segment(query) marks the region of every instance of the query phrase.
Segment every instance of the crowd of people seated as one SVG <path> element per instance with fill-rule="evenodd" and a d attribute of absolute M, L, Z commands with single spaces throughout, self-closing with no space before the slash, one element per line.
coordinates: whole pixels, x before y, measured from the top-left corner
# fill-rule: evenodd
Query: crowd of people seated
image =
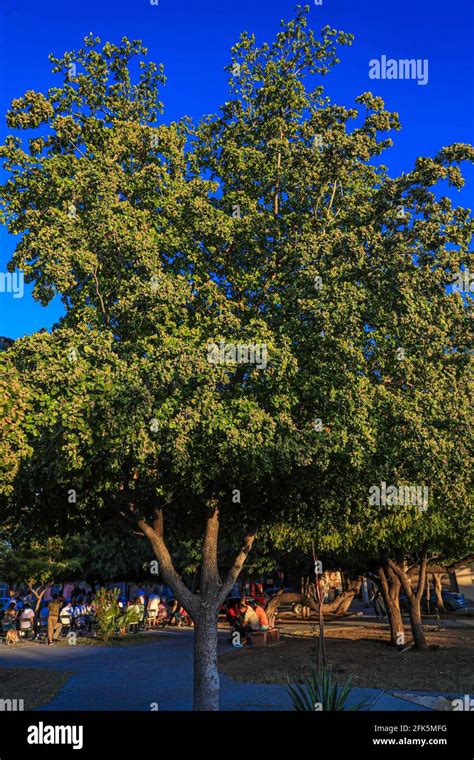
<path fill-rule="evenodd" d="M 88 635 L 94 631 L 97 624 L 95 597 L 95 593 L 89 585 L 83 584 L 77 587 L 73 584 L 64 584 L 62 594 L 54 593 L 45 594 L 39 604 L 30 593 L 13 597 L 4 605 L 1 627 L 4 636 L 9 630 L 16 630 L 20 637 L 45 639 L 49 645 L 58 640 L 61 634 L 66 635 L 71 632 Z M 132 586 L 129 600 L 123 593 L 117 599 L 118 606 L 124 611 L 132 611 L 132 615 L 127 617 L 127 624 L 119 628 L 121 633 L 136 632 L 141 629 L 152 629 L 165 626 L 177 626 L 192 625 L 191 618 L 183 607 L 175 599 L 171 598 L 169 589 L 162 586 L 144 588 Z M 242 598 L 226 609 L 226 618 L 231 628 L 231 639 L 235 646 L 252 645 L 252 633 L 269 630 L 269 622 L 264 608 L 260 602 L 253 597 L 251 605 Z M 236 631 L 239 635 L 236 643 L 232 636 Z"/>
<path fill-rule="evenodd" d="M 61 632 L 91 633 L 96 621 L 95 610 L 95 596 L 92 590 L 86 591 L 82 590 L 68 599 L 54 592 L 47 601 L 43 599 L 34 611 L 31 595 L 14 597 L 4 608 L 1 624 L 3 634 L 12 629 L 18 631 L 21 637 L 45 638 L 49 646 L 59 639 Z M 168 625 L 174 626 L 192 625 L 191 619 L 176 600 L 169 600 L 164 596 L 160 596 L 159 589 L 155 588 L 147 594 L 143 589 L 138 589 L 138 595 L 128 600 L 123 596 L 119 597 L 117 605 L 125 611 L 131 610 L 136 614 L 131 617 L 137 621 L 133 625 L 136 631 L 142 628 L 153 628 Z"/>

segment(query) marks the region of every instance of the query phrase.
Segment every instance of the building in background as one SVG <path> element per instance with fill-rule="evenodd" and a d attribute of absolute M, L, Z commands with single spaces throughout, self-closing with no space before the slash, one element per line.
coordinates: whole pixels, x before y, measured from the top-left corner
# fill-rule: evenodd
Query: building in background
<path fill-rule="evenodd" d="M 5 351 L 13 345 L 14 341 L 15 340 L 6 337 L 0 336 L 0 351 Z"/>

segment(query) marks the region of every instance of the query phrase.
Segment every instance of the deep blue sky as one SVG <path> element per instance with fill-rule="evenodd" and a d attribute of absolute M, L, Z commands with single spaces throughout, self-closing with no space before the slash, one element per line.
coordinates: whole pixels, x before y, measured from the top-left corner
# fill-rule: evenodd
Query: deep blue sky
<path fill-rule="evenodd" d="M 159 6 L 152 6 L 149 0 L 79 0 L 75 2 L 24 0 L 1 0 L 0 20 L 0 140 L 7 134 L 4 115 L 12 99 L 31 89 L 43 91 L 59 81 L 50 74 L 49 51 L 58 54 L 79 47 L 85 34 L 92 32 L 103 40 L 117 41 L 123 36 L 142 39 L 148 48 L 150 58 L 165 65 L 168 82 L 162 94 L 165 102 L 165 119 L 173 120 L 185 114 L 197 119 L 201 114 L 213 112 L 227 99 L 227 75 L 222 68 L 229 63 L 229 50 L 243 30 L 255 32 L 258 41 L 271 40 L 278 29 L 280 19 L 293 17 L 296 0 L 159 0 Z M 392 173 L 410 169 L 417 155 L 434 155 L 440 148 L 453 142 L 474 142 L 473 95 L 473 2 L 469 0 L 324 0 L 322 6 L 315 6 L 313 0 L 307 0 L 311 6 L 310 21 L 316 32 L 325 24 L 355 34 L 353 46 L 341 50 L 342 63 L 324 80 L 327 92 L 333 101 L 351 106 L 357 94 L 368 90 L 383 97 L 388 109 L 400 112 L 402 131 L 394 134 L 395 146 L 382 158 Z M 50 328 L 62 312 L 58 299 L 45 309 L 33 301 L 30 286 L 26 286 L 23 299 L 14 299 L 12 294 L 0 293 L 0 334 L 16 338 L 44 327 Z M 394 58 L 426 58 L 429 62 L 429 83 L 422 87 L 414 81 L 372 80 L 368 78 L 369 60 L 384 55 Z M 461 196 L 454 195 L 455 201 L 472 208 L 474 201 L 474 170 L 466 166 L 467 185 Z M 16 242 L 0 229 L 0 271 L 4 271 Z"/>

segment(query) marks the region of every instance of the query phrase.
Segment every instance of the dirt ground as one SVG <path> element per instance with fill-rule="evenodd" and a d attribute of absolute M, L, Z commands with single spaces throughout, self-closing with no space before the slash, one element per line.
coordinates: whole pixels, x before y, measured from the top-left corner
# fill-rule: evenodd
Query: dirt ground
<path fill-rule="evenodd" d="M 10 669 L 0 668 L 0 699 L 24 699 L 24 710 L 29 710 L 47 703 L 51 700 L 73 673 L 62 671 L 56 671 L 48 669 L 32 669 L 14 668 Z"/>
<path fill-rule="evenodd" d="M 325 636 L 327 661 L 337 680 L 344 683 L 351 674 L 353 686 L 377 688 L 427 691 L 470 694 L 474 693 L 474 630 L 457 629 L 425 632 L 431 649 L 421 652 L 411 650 L 401 653 L 387 643 L 387 627 L 372 625 L 328 629 Z M 219 656 L 219 670 L 224 674 L 237 680 L 271 683 L 282 683 L 309 673 L 317 655 L 315 632 L 293 631 L 291 635 L 284 635 L 279 644 L 265 647 L 246 647 Z"/>

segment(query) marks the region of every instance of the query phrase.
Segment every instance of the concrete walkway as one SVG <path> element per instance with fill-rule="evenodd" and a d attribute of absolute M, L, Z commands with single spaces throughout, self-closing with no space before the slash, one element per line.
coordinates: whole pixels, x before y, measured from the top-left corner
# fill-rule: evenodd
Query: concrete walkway
<path fill-rule="evenodd" d="M 161 711 L 192 709 L 193 630 L 182 629 L 174 632 L 164 632 L 162 640 L 135 646 L 67 646 L 49 647 L 36 643 L 25 643 L 19 648 L 0 647 L 0 667 L 47 668 L 70 671 L 74 673 L 54 698 L 39 710 L 106 710 L 149 711 L 156 704 Z M 221 710 L 240 711 L 292 710 L 292 705 L 285 686 L 235 681 L 221 674 Z M 373 710 L 427 710 L 423 706 L 400 699 L 381 689 L 353 688 L 348 705 L 369 699 Z M 228 651 L 232 647 L 226 641 L 228 634 L 223 632 L 219 634 L 219 651 Z M 450 698 L 463 695 L 449 695 Z"/>

